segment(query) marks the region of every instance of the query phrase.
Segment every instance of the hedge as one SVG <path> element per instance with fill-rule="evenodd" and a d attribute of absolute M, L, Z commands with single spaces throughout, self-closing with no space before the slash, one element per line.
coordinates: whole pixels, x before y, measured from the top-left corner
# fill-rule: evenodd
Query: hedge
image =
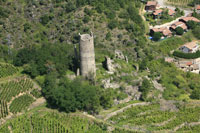
<path fill-rule="evenodd" d="M 191 59 L 199 58 L 200 56 L 200 51 L 198 51 L 195 53 L 184 53 L 180 51 L 175 51 L 174 50 L 173 55 L 180 58 Z"/>

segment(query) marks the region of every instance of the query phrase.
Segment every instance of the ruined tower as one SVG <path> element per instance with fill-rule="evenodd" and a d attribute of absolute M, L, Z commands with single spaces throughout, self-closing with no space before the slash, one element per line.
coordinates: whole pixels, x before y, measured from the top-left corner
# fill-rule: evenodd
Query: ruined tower
<path fill-rule="evenodd" d="M 82 76 L 90 78 L 89 76 L 92 76 L 94 78 L 96 75 L 95 57 L 94 48 L 94 41 L 93 34 L 91 31 L 91 34 L 82 34 L 82 36 L 79 32 L 80 39 L 80 43 L 79 47 L 80 45 L 79 51 L 80 49 L 80 71 Z"/>

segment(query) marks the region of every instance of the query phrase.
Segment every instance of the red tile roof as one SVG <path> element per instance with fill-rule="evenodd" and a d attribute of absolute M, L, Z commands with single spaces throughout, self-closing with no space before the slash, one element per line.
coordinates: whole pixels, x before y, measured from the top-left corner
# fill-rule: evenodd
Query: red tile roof
<path fill-rule="evenodd" d="M 191 21 L 200 22 L 200 20 L 194 17 L 184 17 L 180 19 L 184 20 L 182 21 L 188 22 L 186 21 Z"/>
<path fill-rule="evenodd" d="M 174 10 L 170 9 L 168 9 L 168 13 L 170 16 L 176 13 Z"/>
<path fill-rule="evenodd" d="M 188 48 L 188 49 L 192 49 L 196 47 L 197 43 L 196 41 L 192 41 L 194 42 L 190 42 L 183 45 L 184 46 Z"/>
<path fill-rule="evenodd" d="M 163 27 L 161 28 L 153 28 L 152 30 L 155 32 L 160 32 L 165 36 L 167 36 L 173 33 L 168 29 L 169 28 Z"/>
<path fill-rule="evenodd" d="M 200 5 L 197 5 L 196 8 L 196 10 L 200 10 Z"/>
<path fill-rule="evenodd" d="M 162 13 L 164 11 L 161 9 L 157 9 L 159 10 L 155 10 L 153 14 L 154 15 L 158 15 Z"/>
<path fill-rule="evenodd" d="M 175 22 L 175 23 L 171 25 L 171 28 L 175 30 L 177 27 L 180 27 L 184 29 L 182 30 L 186 30 L 187 29 L 187 25 L 184 23 L 180 21 L 179 22 Z"/>
<path fill-rule="evenodd" d="M 186 65 L 189 66 L 193 64 L 192 62 L 187 62 Z"/>
<path fill-rule="evenodd" d="M 147 6 L 153 6 L 151 5 L 156 6 L 157 4 L 157 2 L 155 1 L 148 1 L 146 5 Z"/>

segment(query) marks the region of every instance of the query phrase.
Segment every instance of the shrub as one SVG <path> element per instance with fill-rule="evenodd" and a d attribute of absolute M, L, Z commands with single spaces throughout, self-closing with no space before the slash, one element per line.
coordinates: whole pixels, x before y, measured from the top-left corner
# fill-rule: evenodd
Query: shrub
<path fill-rule="evenodd" d="M 116 20 L 111 20 L 108 25 L 108 26 L 111 30 L 116 28 L 118 25 L 118 21 Z"/>
<path fill-rule="evenodd" d="M 50 19 L 48 15 L 45 15 L 40 18 L 40 22 L 44 25 L 49 24 L 47 23 L 51 20 Z"/>
<path fill-rule="evenodd" d="M 185 53 L 178 51 L 174 51 L 173 55 L 180 58 L 190 59 L 194 59 L 200 57 L 200 51 L 198 51 L 195 53 Z"/>
<path fill-rule="evenodd" d="M 193 31 L 194 36 L 198 39 L 200 39 L 200 26 L 197 26 Z"/>
<path fill-rule="evenodd" d="M 189 96 L 193 99 L 197 99 L 200 100 L 200 89 L 195 89 L 194 91 L 193 89 L 191 96 Z"/>
<path fill-rule="evenodd" d="M 183 28 L 179 27 L 178 26 L 175 30 L 176 34 L 178 35 L 182 35 L 184 32 Z"/>
<path fill-rule="evenodd" d="M 153 40 L 155 41 L 159 41 L 161 39 L 162 35 L 163 34 L 159 32 L 155 32 L 153 35 Z"/>

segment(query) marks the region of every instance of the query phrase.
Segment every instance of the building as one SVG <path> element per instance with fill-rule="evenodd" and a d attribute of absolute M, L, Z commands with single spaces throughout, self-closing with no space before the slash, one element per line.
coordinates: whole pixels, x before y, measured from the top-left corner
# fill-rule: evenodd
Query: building
<path fill-rule="evenodd" d="M 197 42 L 193 41 L 194 42 L 187 43 L 182 46 L 179 48 L 182 52 L 187 53 L 194 53 L 199 50 L 199 46 Z"/>
<path fill-rule="evenodd" d="M 163 28 L 155 28 L 151 29 L 150 33 L 151 31 L 151 35 L 152 35 L 156 32 L 158 32 L 163 33 L 161 34 L 165 37 L 171 37 L 172 36 L 172 32 L 167 28 L 165 27 L 161 27 Z"/>
<path fill-rule="evenodd" d="M 174 30 L 173 31 L 178 27 L 180 27 L 185 31 L 187 31 L 187 25 L 183 22 L 180 21 L 173 23 L 170 28 L 170 30 Z"/>
<path fill-rule="evenodd" d="M 162 14 L 163 10 L 161 9 L 157 9 L 159 10 L 155 10 L 153 13 L 154 18 L 160 18 Z"/>
<path fill-rule="evenodd" d="M 165 62 L 171 63 L 174 62 L 174 58 L 169 57 L 165 57 Z"/>
<path fill-rule="evenodd" d="M 152 11 L 156 10 L 157 4 L 157 2 L 155 1 L 148 1 L 146 5 L 145 6 L 145 10 L 148 11 Z"/>
<path fill-rule="evenodd" d="M 154 19 L 155 18 L 160 18 L 160 17 L 163 13 L 164 11 L 168 10 L 168 15 L 173 16 L 174 16 L 176 12 L 174 10 L 167 8 L 163 9 L 158 9 L 153 12 Z"/>
<path fill-rule="evenodd" d="M 196 12 L 200 14 L 200 5 L 197 5 L 196 8 Z"/>
<path fill-rule="evenodd" d="M 94 48 L 94 41 L 93 34 L 91 31 L 91 34 L 82 34 L 82 36 L 79 32 L 80 39 L 80 43 L 79 47 L 80 53 L 80 71 L 82 76 L 89 78 L 94 78 L 96 75 L 95 57 Z"/>
<path fill-rule="evenodd" d="M 171 16 L 173 16 L 177 13 L 173 10 L 168 8 L 168 14 Z"/>
<path fill-rule="evenodd" d="M 187 21 L 192 21 L 200 23 L 200 20 L 194 17 L 184 17 L 178 20 L 181 21 L 185 23 L 189 22 Z"/>

